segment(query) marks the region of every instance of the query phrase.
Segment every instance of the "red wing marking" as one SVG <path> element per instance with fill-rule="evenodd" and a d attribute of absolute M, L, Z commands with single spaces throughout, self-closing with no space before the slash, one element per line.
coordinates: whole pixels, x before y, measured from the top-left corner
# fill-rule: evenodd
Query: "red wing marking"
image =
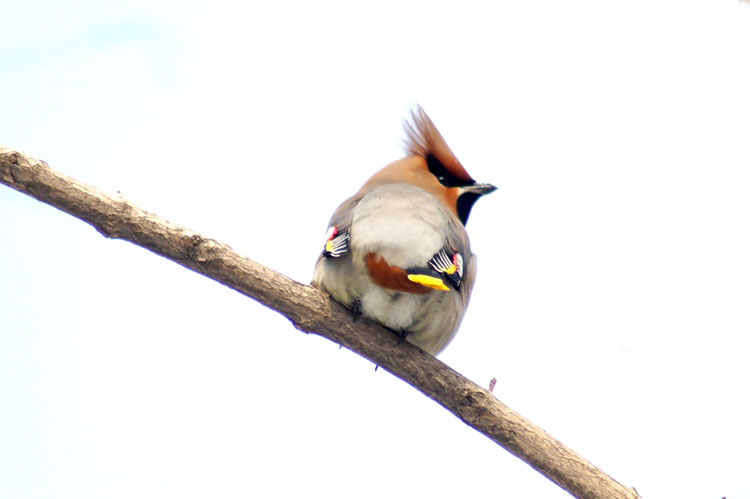
<path fill-rule="evenodd" d="M 430 292 L 431 289 L 409 279 L 406 271 L 400 267 L 389 265 L 384 258 L 373 253 L 368 253 L 366 257 L 366 266 L 370 277 L 374 283 L 384 288 L 399 291 L 407 292 L 417 294 L 424 294 Z"/>

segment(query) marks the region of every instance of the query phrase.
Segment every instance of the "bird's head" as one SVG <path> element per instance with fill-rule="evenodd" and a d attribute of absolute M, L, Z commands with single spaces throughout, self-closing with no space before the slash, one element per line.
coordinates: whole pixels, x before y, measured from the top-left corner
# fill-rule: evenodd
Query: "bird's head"
<path fill-rule="evenodd" d="M 443 203 L 465 225 L 475 202 L 482 196 L 496 190 L 495 186 L 475 181 L 457 159 L 434 124 L 420 106 L 411 113 L 411 120 L 404 122 L 406 134 L 405 148 L 408 153 L 407 157 L 389 164 L 370 178 L 363 188 L 365 190 L 389 183 L 405 183 L 415 185 L 429 192 Z"/>

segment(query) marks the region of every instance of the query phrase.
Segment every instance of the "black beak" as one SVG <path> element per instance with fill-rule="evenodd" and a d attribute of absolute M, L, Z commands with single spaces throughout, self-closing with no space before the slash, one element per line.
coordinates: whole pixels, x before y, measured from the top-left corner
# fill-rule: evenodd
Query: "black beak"
<path fill-rule="evenodd" d="M 490 184 L 485 184 L 475 183 L 473 184 L 461 187 L 462 191 L 457 200 L 457 213 L 460 221 L 465 225 L 467 223 L 469 215 L 474 204 L 481 196 L 486 195 L 498 189 Z"/>
<path fill-rule="evenodd" d="M 485 183 L 478 183 L 462 187 L 464 193 L 472 193 L 478 196 L 482 196 L 488 194 L 497 190 L 497 187 L 493 185 Z"/>

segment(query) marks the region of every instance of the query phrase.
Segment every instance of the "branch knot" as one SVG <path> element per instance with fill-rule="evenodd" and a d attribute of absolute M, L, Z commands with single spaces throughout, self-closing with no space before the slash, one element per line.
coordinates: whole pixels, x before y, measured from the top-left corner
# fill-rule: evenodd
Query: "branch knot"
<path fill-rule="evenodd" d="M 203 264 L 207 263 L 216 258 L 218 246 L 220 246 L 214 240 L 208 239 L 194 233 L 189 239 L 189 241 L 186 247 L 186 256 L 188 259 L 197 263 Z"/>

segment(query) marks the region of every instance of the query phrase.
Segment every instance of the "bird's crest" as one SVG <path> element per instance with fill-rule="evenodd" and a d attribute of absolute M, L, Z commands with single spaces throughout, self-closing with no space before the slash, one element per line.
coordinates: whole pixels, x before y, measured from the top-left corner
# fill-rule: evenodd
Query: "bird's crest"
<path fill-rule="evenodd" d="M 406 133 L 405 148 L 409 155 L 424 157 L 427 161 L 430 171 L 437 176 L 446 174 L 464 184 L 475 183 L 471 177 L 451 150 L 433 122 L 421 107 L 417 106 L 415 110 L 411 110 L 411 119 L 404 122 L 404 128 Z"/>

